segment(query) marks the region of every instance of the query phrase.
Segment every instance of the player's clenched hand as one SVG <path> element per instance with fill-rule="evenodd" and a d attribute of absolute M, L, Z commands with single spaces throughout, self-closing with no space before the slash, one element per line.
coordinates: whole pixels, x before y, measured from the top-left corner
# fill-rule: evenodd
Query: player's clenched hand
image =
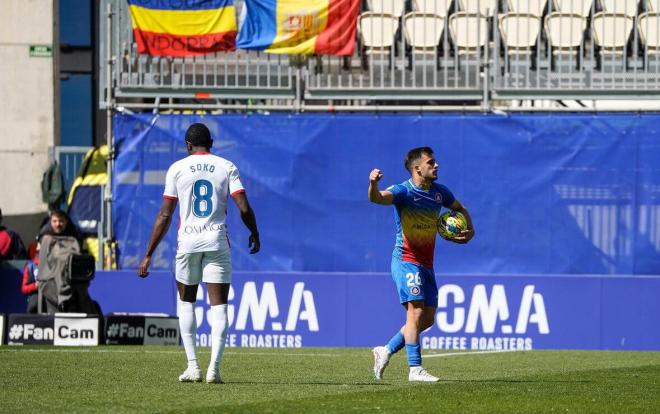
<path fill-rule="evenodd" d="M 250 254 L 253 254 L 259 252 L 260 248 L 260 244 L 259 235 L 257 234 L 251 234 L 249 237 L 249 243 L 248 247 L 251 247 Z"/>
<path fill-rule="evenodd" d="M 138 275 L 143 278 L 147 277 L 149 275 L 149 271 L 148 270 L 150 265 L 151 259 L 151 257 L 147 256 L 145 256 L 142 260 L 139 266 L 138 271 Z"/>
<path fill-rule="evenodd" d="M 372 182 L 374 183 L 379 181 L 383 176 L 382 172 L 378 169 L 373 169 L 370 174 L 369 178 L 370 182 Z"/>

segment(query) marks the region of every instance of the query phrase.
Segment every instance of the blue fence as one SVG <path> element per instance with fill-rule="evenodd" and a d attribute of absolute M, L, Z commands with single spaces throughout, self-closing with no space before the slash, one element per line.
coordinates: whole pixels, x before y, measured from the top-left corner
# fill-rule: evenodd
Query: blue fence
<path fill-rule="evenodd" d="M 260 225 L 263 251 L 256 255 L 247 254 L 247 234 L 233 205 L 228 218 L 235 268 L 246 271 L 319 271 L 388 272 L 394 239 L 393 208 L 369 204 L 366 197 L 369 171 L 376 166 L 384 171 L 383 187 L 409 178 L 402 161 L 408 149 L 426 144 L 434 148 L 440 164 L 439 182 L 446 184 L 469 209 L 474 218 L 476 237 L 467 247 L 439 241 L 436 250 L 436 272 L 443 274 L 660 274 L 660 114 L 510 115 L 284 115 L 115 115 L 117 156 L 114 180 L 114 225 L 120 248 L 120 265 L 124 268 L 137 268 L 161 201 L 165 172 L 172 162 L 186 156 L 182 137 L 188 125 L 196 121 L 208 124 L 216 141 L 212 152 L 235 161 Z M 176 244 L 175 223 L 155 255 L 155 269 L 171 269 Z"/>
<path fill-rule="evenodd" d="M 439 278 L 439 304 L 435 325 L 422 335 L 421 344 L 426 349 L 511 350 L 560 349 L 660 350 L 660 301 L 660 276 L 627 276 L 565 275 L 554 277 L 521 275 L 444 275 Z M 229 299 L 230 345 L 243 347 L 372 346 L 385 343 L 404 323 L 406 317 L 390 275 L 385 273 L 321 273 L 235 272 Z M 139 279 L 134 271 L 99 272 L 89 291 L 106 313 L 132 311 L 176 313 L 174 280 L 171 272 L 154 272 L 148 279 Z M 204 285 L 200 285 L 196 307 L 199 345 L 208 346 L 210 329 L 207 319 L 209 308 Z M 121 286 L 121 294 L 117 294 L 117 286 Z"/>

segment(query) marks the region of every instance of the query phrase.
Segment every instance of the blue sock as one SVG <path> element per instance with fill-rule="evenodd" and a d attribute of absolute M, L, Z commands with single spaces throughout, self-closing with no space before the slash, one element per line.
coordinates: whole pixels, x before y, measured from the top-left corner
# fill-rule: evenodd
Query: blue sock
<path fill-rule="evenodd" d="M 407 354 L 409 367 L 421 366 L 421 350 L 419 344 L 406 344 L 405 346 Z"/>
<path fill-rule="evenodd" d="M 397 334 L 392 337 L 386 346 L 391 355 L 397 352 L 403 348 L 405 344 L 405 340 L 403 334 L 399 331 Z"/>

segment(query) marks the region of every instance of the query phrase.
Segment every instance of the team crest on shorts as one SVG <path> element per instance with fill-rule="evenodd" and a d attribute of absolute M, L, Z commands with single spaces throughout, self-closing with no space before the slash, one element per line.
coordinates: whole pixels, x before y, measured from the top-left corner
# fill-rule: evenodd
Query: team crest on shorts
<path fill-rule="evenodd" d="M 441 204 L 442 202 L 442 194 L 438 193 L 435 194 L 435 199 L 436 203 Z"/>
<path fill-rule="evenodd" d="M 410 288 L 410 290 L 411 294 L 416 296 L 420 294 L 420 290 L 419 286 L 414 286 Z"/>

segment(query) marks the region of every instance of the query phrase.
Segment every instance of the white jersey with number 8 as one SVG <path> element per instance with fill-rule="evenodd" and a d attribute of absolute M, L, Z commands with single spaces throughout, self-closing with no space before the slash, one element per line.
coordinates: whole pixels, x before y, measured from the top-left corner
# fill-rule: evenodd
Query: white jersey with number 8
<path fill-rule="evenodd" d="M 244 191 L 236 166 L 231 162 L 223 158 L 204 152 L 197 152 L 171 165 L 167 172 L 164 193 L 164 198 L 178 199 L 180 223 L 179 224 L 177 253 L 190 253 L 222 250 L 229 248 L 225 220 L 228 197 Z"/>

